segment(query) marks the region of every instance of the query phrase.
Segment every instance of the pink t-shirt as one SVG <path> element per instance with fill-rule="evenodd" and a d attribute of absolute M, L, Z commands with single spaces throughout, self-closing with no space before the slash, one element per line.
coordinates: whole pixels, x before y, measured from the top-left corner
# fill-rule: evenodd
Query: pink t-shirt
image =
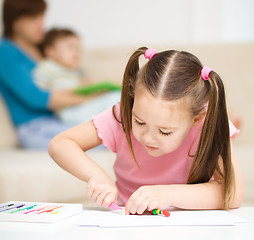
<path fill-rule="evenodd" d="M 137 165 L 133 159 L 130 152 L 124 131 L 123 132 L 122 125 L 113 117 L 112 109 L 109 109 L 94 117 L 93 118 L 94 125 L 97 129 L 97 134 L 105 146 L 117 154 L 114 169 L 116 176 L 116 185 L 118 189 L 118 204 L 124 205 L 132 194 L 140 187 L 144 185 L 155 185 L 178 184 L 185 184 L 187 183 L 189 171 L 192 163 L 193 158 L 188 155 L 194 155 L 197 148 L 198 143 L 203 124 L 203 122 L 192 128 L 190 130 L 182 145 L 175 151 L 159 157 L 150 156 L 142 145 L 137 141 L 132 134 L 131 137 L 134 151 L 139 167 Z M 230 133 L 231 137 L 236 135 L 238 131 L 230 121 Z M 120 121 L 120 106 L 118 103 L 115 107 L 115 115 Z"/>

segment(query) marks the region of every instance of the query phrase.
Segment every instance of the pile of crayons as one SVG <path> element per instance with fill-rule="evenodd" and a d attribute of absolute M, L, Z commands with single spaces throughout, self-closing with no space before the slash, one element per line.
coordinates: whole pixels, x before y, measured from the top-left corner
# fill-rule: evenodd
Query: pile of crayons
<path fill-rule="evenodd" d="M 162 215 L 166 217 L 169 217 L 170 215 L 170 213 L 166 210 L 152 209 L 154 210 L 150 211 L 151 214 L 156 215 Z"/>
<path fill-rule="evenodd" d="M 23 204 L 16 204 L 12 203 L 0 207 L 0 212 L 3 212 L 11 214 L 18 213 L 26 214 L 33 213 L 37 214 L 48 213 L 55 214 L 60 212 L 56 212 L 58 211 L 52 212 L 56 209 L 58 209 L 64 206 L 59 205 L 43 205 L 45 206 L 34 204 L 27 204 L 21 203 Z"/>

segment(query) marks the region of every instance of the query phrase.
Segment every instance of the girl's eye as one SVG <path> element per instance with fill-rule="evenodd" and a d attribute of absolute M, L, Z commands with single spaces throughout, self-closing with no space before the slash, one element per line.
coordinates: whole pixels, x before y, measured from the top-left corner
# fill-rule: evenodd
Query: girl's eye
<path fill-rule="evenodd" d="M 172 134 L 172 132 L 166 132 L 168 133 L 163 132 L 160 130 L 159 130 L 162 135 L 167 136 L 168 136 Z"/>
<path fill-rule="evenodd" d="M 141 125 L 141 126 L 145 124 L 146 123 L 140 122 L 136 119 L 135 118 L 135 122 L 139 125 Z"/>

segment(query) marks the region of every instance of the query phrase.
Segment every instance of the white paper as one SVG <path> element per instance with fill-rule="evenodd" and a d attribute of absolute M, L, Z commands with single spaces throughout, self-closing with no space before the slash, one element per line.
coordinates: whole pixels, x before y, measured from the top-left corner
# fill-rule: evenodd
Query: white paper
<path fill-rule="evenodd" d="M 156 226 L 219 226 L 232 226 L 236 224 L 234 223 L 246 222 L 246 220 L 225 211 L 218 210 L 198 211 L 170 211 L 170 217 L 161 216 L 157 215 L 121 215 L 116 213 L 112 211 L 89 210 L 85 210 L 80 217 L 79 226 L 100 227 L 133 227 Z"/>

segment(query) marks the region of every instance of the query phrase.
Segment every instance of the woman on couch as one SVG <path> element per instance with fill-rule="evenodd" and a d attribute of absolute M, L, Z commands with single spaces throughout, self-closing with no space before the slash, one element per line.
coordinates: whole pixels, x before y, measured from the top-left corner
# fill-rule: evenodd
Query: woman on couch
<path fill-rule="evenodd" d="M 46 148 L 50 139 L 60 132 L 71 126 L 64 124 L 54 117 L 52 111 L 65 107 L 79 104 L 87 100 L 87 97 L 77 95 L 73 94 L 71 90 L 58 90 L 52 91 L 42 90 L 36 86 L 33 80 L 32 72 L 38 62 L 42 57 L 38 48 L 39 43 L 42 41 L 43 37 L 44 14 L 46 9 L 46 4 L 44 0 L 5 0 L 3 4 L 3 36 L 0 42 L 0 91 L 7 106 L 14 124 L 16 126 L 17 132 L 21 146 L 27 148 Z"/>

